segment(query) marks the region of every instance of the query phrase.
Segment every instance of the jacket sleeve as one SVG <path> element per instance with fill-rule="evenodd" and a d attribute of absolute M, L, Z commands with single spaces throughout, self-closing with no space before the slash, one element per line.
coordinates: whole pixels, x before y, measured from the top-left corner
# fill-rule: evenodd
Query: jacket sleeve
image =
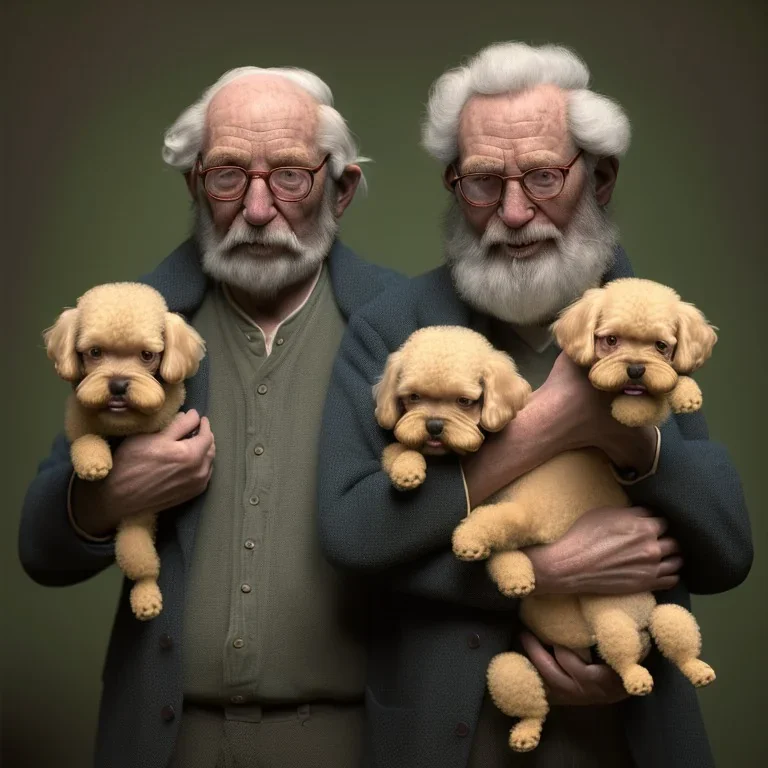
<path fill-rule="evenodd" d="M 680 544 L 684 562 L 681 577 L 693 594 L 710 594 L 727 591 L 737 586 L 745 579 L 751 568 L 753 553 L 750 522 L 740 479 L 725 447 L 716 441 L 710 441 L 703 413 L 695 413 L 673 417 L 661 428 L 662 438 L 658 468 L 654 475 L 626 488 L 633 504 L 649 507 L 668 520 L 671 534 Z"/>
<path fill-rule="evenodd" d="M 387 587 L 426 597 L 495 610 L 517 610 L 517 600 L 504 598 L 487 575 L 483 564 L 466 564 L 456 559 L 451 550 L 452 532 L 467 512 L 467 498 L 461 469 L 457 460 L 430 461 L 425 482 L 417 490 L 402 492 L 395 490 L 381 465 L 381 454 L 393 437 L 381 429 L 375 421 L 372 388 L 385 367 L 386 357 L 408 337 L 385 340 L 361 315 L 353 316 L 341 345 L 333 372 L 324 413 L 319 466 L 319 528 L 321 544 L 328 559 L 337 566 L 371 575 L 375 581 L 386 581 Z"/>
<path fill-rule="evenodd" d="M 19 553 L 21 564 L 28 575 L 37 583 L 47 586 L 64 586 L 79 583 L 102 571 L 114 561 L 114 546 L 112 542 L 99 543 L 88 541 L 77 534 L 70 522 L 68 514 L 68 493 L 73 470 L 69 454 L 69 443 L 64 435 L 60 434 L 54 441 L 50 455 L 39 465 L 37 474 L 29 486 L 23 504 L 19 533 Z"/>

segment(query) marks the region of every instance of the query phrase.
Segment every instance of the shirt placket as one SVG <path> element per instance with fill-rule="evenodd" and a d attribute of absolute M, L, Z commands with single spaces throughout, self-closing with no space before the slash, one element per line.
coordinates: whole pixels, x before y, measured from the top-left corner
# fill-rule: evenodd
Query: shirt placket
<path fill-rule="evenodd" d="M 240 620 L 235 622 L 230 640 L 235 658 L 233 680 L 241 681 L 238 691 L 231 698 L 232 703 L 245 703 L 248 699 L 246 691 L 253 693 L 258 684 L 268 641 L 268 627 L 264 626 L 261 610 L 268 598 L 269 586 L 267 579 L 269 571 L 267 557 L 269 546 L 267 539 L 268 521 L 274 499 L 275 455 L 273 442 L 280 437 L 271 434 L 270 417 L 274 404 L 272 375 L 280 363 L 287 335 L 278 329 L 270 355 L 260 365 L 251 380 L 250 389 L 252 393 L 248 406 L 247 439 L 245 448 L 246 480 L 241 501 L 241 534 L 235 544 L 235 562 L 239 564 L 237 584 L 232 585 L 242 610 L 238 612 Z M 261 340 L 259 328 L 246 332 L 246 341 L 258 344 Z"/>

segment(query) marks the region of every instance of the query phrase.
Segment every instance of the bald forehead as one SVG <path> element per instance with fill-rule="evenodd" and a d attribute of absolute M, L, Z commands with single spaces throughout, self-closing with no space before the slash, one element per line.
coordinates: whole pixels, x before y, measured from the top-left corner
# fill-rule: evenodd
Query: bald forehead
<path fill-rule="evenodd" d="M 206 117 L 206 134 L 203 151 L 213 151 L 219 148 L 227 148 L 232 152 L 252 152 L 260 147 L 263 151 L 313 154 L 316 141 L 318 124 L 318 104 L 309 93 L 288 79 L 274 75 L 249 75 L 239 78 L 225 86 L 215 94 L 209 105 Z"/>
<path fill-rule="evenodd" d="M 477 162 L 503 163 L 512 159 L 524 165 L 563 159 L 568 160 L 574 146 L 567 127 L 567 105 L 566 94 L 561 88 L 551 85 L 542 85 L 522 92 L 491 95 L 476 95 L 470 98 L 461 113 L 459 127 L 459 149 L 462 167 L 471 160 Z"/>

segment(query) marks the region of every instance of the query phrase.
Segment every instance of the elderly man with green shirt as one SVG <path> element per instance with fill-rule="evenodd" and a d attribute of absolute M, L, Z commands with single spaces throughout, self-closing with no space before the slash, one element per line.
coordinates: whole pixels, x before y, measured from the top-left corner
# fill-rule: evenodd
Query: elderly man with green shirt
<path fill-rule="evenodd" d="M 20 531 L 20 555 L 24 568 L 39 584 L 72 585 L 94 576 L 114 562 L 113 532 L 121 518 L 146 509 L 160 512 L 157 539 L 165 610 L 152 622 L 138 622 L 129 610 L 127 582 L 121 597 L 105 665 L 96 756 L 96 768 L 285 768 L 356 768 L 360 763 L 366 654 L 366 597 L 353 579 L 343 577 L 322 558 L 316 535 L 316 470 L 321 412 L 333 360 L 350 314 L 399 278 L 390 272 L 361 261 L 337 239 L 338 222 L 362 180 L 355 144 L 324 82 L 305 70 L 245 68 L 229 71 L 184 112 L 166 134 L 163 155 L 167 164 L 183 172 L 195 206 L 195 234 L 143 280 L 162 292 L 171 310 L 185 315 L 207 341 L 208 353 L 197 375 L 189 381 L 186 411 L 161 434 L 127 437 L 116 450 L 113 470 L 106 480 L 90 484 L 74 478 L 66 440 L 61 434 L 26 492 Z"/>

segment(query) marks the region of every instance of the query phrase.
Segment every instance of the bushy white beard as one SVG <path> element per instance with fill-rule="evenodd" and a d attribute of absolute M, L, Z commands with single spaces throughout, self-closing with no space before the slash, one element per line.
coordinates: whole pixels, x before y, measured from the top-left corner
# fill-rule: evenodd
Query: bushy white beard
<path fill-rule="evenodd" d="M 519 229 L 508 228 L 496 215 L 491 219 L 482 237 L 478 237 L 468 225 L 457 202 L 453 199 L 444 219 L 445 260 L 451 272 L 456 289 L 463 300 L 477 310 L 516 325 L 534 325 L 549 321 L 587 289 L 598 285 L 601 277 L 611 265 L 618 238 L 618 229 L 598 205 L 593 190 L 586 188 L 571 221 L 563 232 L 551 224 L 530 223 Z M 543 239 L 554 240 L 534 255 L 526 258 L 515 258 L 508 255 L 501 244 L 520 245 Z"/>
<path fill-rule="evenodd" d="M 207 200 L 195 203 L 195 235 L 202 254 L 202 270 L 211 277 L 227 285 L 240 288 L 255 298 L 271 299 L 284 289 L 308 279 L 316 272 L 329 253 L 338 232 L 338 222 L 333 213 L 335 184 L 329 180 L 326 186 L 315 231 L 301 240 L 284 222 L 271 222 L 264 226 L 249 225 L 239 212 L 226 234 L 222 237 L 215 229 Z M 237 247 L 246 244 L 257 244 L 274 249 L 274 255 L 264 256 L 249 254 L 245 251 L 233 252 Z"/>

